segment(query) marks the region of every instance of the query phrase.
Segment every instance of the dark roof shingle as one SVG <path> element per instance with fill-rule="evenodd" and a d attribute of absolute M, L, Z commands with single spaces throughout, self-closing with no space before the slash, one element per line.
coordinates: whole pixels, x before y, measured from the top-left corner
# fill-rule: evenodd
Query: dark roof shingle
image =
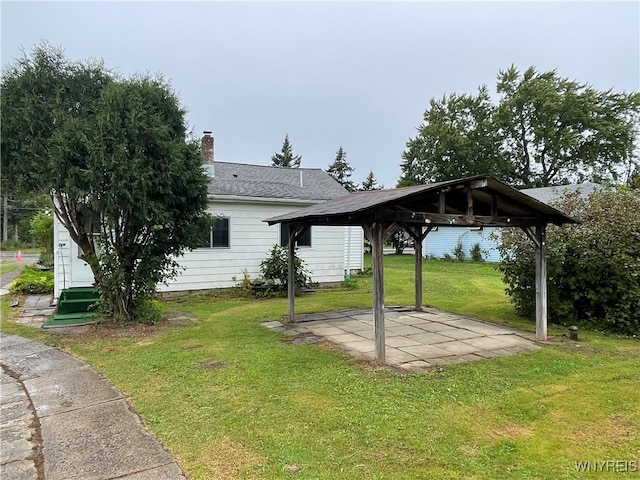
<path fill-rule="evenodd" d="M 399 212 L 398 217 L 402 216 L 407 221 L 403 213 L 410 212 L 431 213 L 439 217 L 439 192 L 446 192 L 447 208 L 458 213 L 464 213 L 467 207 L 468 197 L 466 188 L 473 186 L 474 215 L 492 215 L 494 197 L 498 203 L 498 216 L 519 217 L 524 223 L 537 224 L 542 221 L 559 224 L 577 222 L 558 210 L 489 176 L 477 176 L 422 185 L 386 190 L 378 190 L 352 193 L 346 197 L 332 200 L 285 214 L 263 220 L 269 224 L 294 222 L 310 224 L 319 222 L 336 225 L 354 225 L 369 221 L 381 212 L 385 211 L 393 217 L 393 212 Z M 445 225 L 449 222 L 438 219 L 441 224 Z M 418 216 L 415 222 L 424 222 Z"/>
<path fill-rule="evenodd" d="M 348 195 L 348 191 L 334 179 L 321 169 L 291 168 L 255 165 L 216 161 L 212 164 L 213 175 L 210 179 L 208 190 L 209 195 L 228 195 L 267 198 L 275 198 L 322 201 Z"/>

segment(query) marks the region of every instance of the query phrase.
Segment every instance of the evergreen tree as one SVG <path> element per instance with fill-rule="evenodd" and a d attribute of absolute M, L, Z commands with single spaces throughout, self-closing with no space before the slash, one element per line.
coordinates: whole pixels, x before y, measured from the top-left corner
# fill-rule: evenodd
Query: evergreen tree
<path fill-rule="evenodd" d="M 21 186 L 49 194 L 54 213 L 82 252 L 80 256 L 90 267 L 102 299 L 101 306 L 104 313 L 119 321 L 152 320 L 150 301 L 155 296 L 158 283 L 165 282 L 179 273 L 176 259 L 188 249 L 197 247 L 207 225 L 207 178 L 202 169 L 198 142 L 187 140 L 185 112 L 165 79 L 140 76 L 129 79 L 117 79 L 100 63 L 70 62 L 60 50 L 41 44 L 32 54 L 16 61 L 3 73 L 1 87 L 1 138 L 3 178 L 21 171 Z"/>
<path fill-rule="evenodd" d="M 275 153 L 271 158 L 272 162 L 272 166 L 281 167 L 293 167 L 297 168 L 300 167 L 301 161 L 301 155 L 293 155 L 292 150 L 292 146 L 289 139 L 288 134 L 286 134 L 284 140 L 281 151 L 280 153 Z"/>
<path fill-rule="evenodd" d="M 385 187 L 382 185 L 378 185 L 378 183 L 374 176 L 373 172 L 371 170 L 368 175 L 361 185 L 360 190 L 364 191 L 375 190 L 383 189 Z"/>
<path fill-rule="evenodd" d="M 349 164 L 346 159 L 346 153 L 341 145 L 336 153 L 335 161 L 327 168 L 327 173 L 342 185 L 346 189 L 351 192 L 357 190 L 357 186 L 350 180 L 351 175 L 354 170 Z"/>

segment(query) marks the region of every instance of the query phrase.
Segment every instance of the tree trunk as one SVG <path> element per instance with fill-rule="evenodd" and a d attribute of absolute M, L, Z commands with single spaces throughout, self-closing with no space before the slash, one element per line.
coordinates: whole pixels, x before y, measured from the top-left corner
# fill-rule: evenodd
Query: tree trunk
<path fill-rule="evenodd" d="M 5 242 L 8 240 L 8 215 L 9 211 L 8 202 L 8 196 L 4 194 L 3 199 L 3 208 L 2 231 L 2 241 Z"/>

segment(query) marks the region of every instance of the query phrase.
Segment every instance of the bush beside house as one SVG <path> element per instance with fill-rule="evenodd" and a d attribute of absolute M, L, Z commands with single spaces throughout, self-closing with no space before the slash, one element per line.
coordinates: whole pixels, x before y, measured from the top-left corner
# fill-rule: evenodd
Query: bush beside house
<path fill-rule="evenodd" d="M 567 214 L 581 220 L 581 224 L 562 228 L 550 226 L 547 231 L 548 283 L 549 322 L 568 325 L 574 324 L 631 335 L 640 333 L 640 195 L 637 190 L 621 189 L 596 191 L 587 198 L 581 198 L 576 194 L 569 194 L 555 206 Z M 498 246 L 503 262 L 497 268 L 503 273 L 507 290 L 518 312 L 526 316 L 535 316 L 535 268 L 533 243 L 520 231 L 515 229 L 504 231 Z"/>

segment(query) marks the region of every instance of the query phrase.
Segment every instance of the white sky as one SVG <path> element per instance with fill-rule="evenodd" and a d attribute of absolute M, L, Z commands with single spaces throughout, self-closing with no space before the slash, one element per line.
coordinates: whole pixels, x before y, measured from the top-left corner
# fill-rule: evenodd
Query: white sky
<path fill-rule="evenodd" d="M 274 152 L 279 152 L 286 132 L 292 142 L 294 154 L 302 155 L 302 167 L 328 168 L 341 144 L 355 170 L 352 179 L 359 184 L 372 169 L 377 180 L 388 188 L 394 187 L 400 174 L 401 155 L 408 139 L 414 137 L 430 99 L 453 93 L 474 93 L 485 83 L 494 94 L 497 72 L 513 64 L 523 70 L 532 65 L 541 70 L 557 69 L 559 75 L 603 89 L 640 91 L 640 2 L 308 2 L 15 2 L 1 1 L 1 59 L 3 67 L 42 40 L 64 48 L 70 60 L 95 58 L 121 73 L 159 73 L 170 80 L 187 111 L 187 121 L 198 137 L 204 129 L 214 131 L 216 160 L 268 165 Z"/>

